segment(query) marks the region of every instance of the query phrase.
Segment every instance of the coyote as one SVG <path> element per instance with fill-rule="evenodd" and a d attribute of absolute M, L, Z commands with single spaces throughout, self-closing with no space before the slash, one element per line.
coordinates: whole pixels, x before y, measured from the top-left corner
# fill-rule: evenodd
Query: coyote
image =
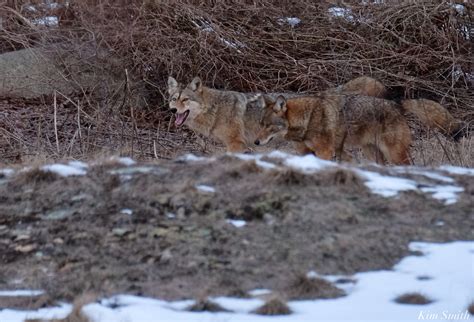
<path fill-rule="evenodd" d="M 168 91 L 170 99 L 169 105 L 171 112 L 176 114 L 175 123 L 178 127 L 185 124 L 195 131 L 203 135 L 217 139 L 225 144 L 228 152 L 241 152 L 248 151 L 255 139 L 260 128 L 259 121 L 263 112 L 263 108 L 266 104 L 261 93 L 243 93 L 218 90 L 203 86 L 199 77 L 195 77 L 190 84 L 184 88 L 172 77 L 168 77 Z M 382 95 L 385 91 L 384 85 L 372 78 L 363 76 L 355 79 L 337 88 L 327 90 L 328 92 L 341 93 L 349 92 L 375 96 Z M 273 94 L 274 98 L 280 94 Z M 286 97 L 293 94 L 285 94 Z"/>
<path fill-rule="evenodd" d="M 452 128 L 459 128 L 453 117 L 438 103 L 428 100 L 405 100 L 401 104 L 381 98 L 350 94 L 333 94 L 326 92 L 318 96 L 287 99 L 281 95 L 272 103 L 270 98 L 265 97 L 266 106 L 261 121 L 262 128 L 254 144 L 259 145 L 267 144 L 274 137 L 283 136 L 288 140 L 295 142 L 297 150 L 302 153 L 313 153 L 324 159 L 331 159 L 334 155 L 339 159 L 348 157 L 343 150 L 345 144 L 361 147 L 367 158 L 380 163 L 387 161 L 394 164 L 410 164 L 409 148 L 412 141 L 411 133 L 405 114 L 412 113 L 428 126 L 445 129 L 444 133 L 450 135 L 454 133 Z"/>
<path fill-rule="evenodd" d="M 168 92 L 170 97 L 170 101 L 169 105 L 171 112 L 176 114 L 175 123 L 178 126 L 185 124 L 195 131 L 205 136 L 212 137 L 225 144 L 228 152 L 247 152 L 252 140 L 256 135 L 258 128 L 259 113 L 261 109 L 260 103 L 253 106 L 249 104 L 260 99 L 260 94 L 246 94 L 233 91 L 218 90 L 203 86 L 201 79 L 197 76 L 183 89 L 173 77 L 168 77 Z"/>

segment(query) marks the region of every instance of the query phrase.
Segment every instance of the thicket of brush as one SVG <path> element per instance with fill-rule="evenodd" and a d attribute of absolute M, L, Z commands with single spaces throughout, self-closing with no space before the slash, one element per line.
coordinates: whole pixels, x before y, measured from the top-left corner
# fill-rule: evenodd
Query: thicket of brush
<path fill-rule="evenodd" d="M 3 28 L 0 44 L 0 50 L 4 52 L 29 47 L 42 47 L 64 70 L 64 79 L 76 89 L 73 94 L 38 99 L 32 118 L 27 103 L 23 108 L 9 109 L 1 122 L 0 152 L 9 160 L 40 152 L 58 157 L 81 157 L 104 150 L 131 154 L 135 158 L 172 157 L 177 151 L 204 149 L 203 143 L 186 131 L 175 132 L 166 109 L 166 80 L 169 74 L 185 83 L 198 74 L 208 86 L 242 91 L 298 91 L 313 92 L 343 83 L 359 75 L 371 75 L 391 88 L 392 97 L 424 97 L 439 101 L 455 115 L 470 125 L 474 119 L 474 53 L 473 36 L 474 6 L 469 2 L 427 1 L 386 1 L 380 4 L 369 1 L 345 1 L 343 5 L 335 5 L 335 1 L 296 0 L 292 1 L 239 1 L 133 0 L 129 1 L 99 0 L 69 1 L 69 5 L 46 6 L 36 5 L 33 12 L 26 1 L 17 0 L 2 6 Z M 35 25 L 34 20 L 45 15 L 59 16 L 59 26 Z M 82 74 L 95 75 L 85 84 L 78 80 Z"/>

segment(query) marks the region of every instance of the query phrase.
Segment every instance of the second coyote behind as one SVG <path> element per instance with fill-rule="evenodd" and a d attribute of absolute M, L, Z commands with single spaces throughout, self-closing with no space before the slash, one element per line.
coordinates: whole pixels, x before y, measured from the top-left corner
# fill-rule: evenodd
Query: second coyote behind
<path fill-rule="evenodd" d="M 400 105 L 392 101 L 374 97 L 325 93 L 314 97 L 302 97 L 287 99 L 280 95 L 273 103 L 266 102 L 267 106 L 261 121 L 262 128 L 254 144 L 261 145 L 268 143 L 273 137 L 282 136 L 291 141 L 295 142 L 298 150 L 303 153 L 312 152 L 324 159 L 330 159 L 335 155 L 339 160 L 344 154 L 344 144 L 361 147 L 365 155 L 372 160 L 382 163 L 386 161 L 395 164 L 410 164 L 409 148 L 412 141 L 411 132 L 404 114 L 408 112 L 416 114 L 428 126 L 440 127 L 441 123 L 445 126 L 452 122 L 452 126 L 459 126 L 448 112 L 436 102 L 427 100 L 406 100 Z M 446 134 L 453 134 L 453 129 L 446 129 Z M 431 110 L 432 114 L 426 112 Z"/>

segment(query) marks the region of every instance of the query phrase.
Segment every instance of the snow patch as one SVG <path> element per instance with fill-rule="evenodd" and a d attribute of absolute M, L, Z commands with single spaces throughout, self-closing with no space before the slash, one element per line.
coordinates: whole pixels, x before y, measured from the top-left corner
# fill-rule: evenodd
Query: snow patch
<path fill-rule="evenodd" d="M 6 169 L 0 169 L 0 174 L 1 174 L 7 177 L 13 175 L 14 171 L 15 170 L 8 168 L 4 168 Z"/>
<path fill-rule="evenodd" d="M 238 228 L 244 227 L 247 223 L 245 220 L 236 220 L 228 219 L 227 222 L 234 226 Z"/>
<path fill-rule="evenodd" d="M 133 210 L 126 208 L 125 209 L 121 209 L 120 212 L 122 214 L 128 215 L 132 215 L 133 214 Z"/>
<path fill-rule="evenodd" d="M 23 322 L 27 319 L 43 319 L 48 321 L 54 319 L 64 319 L 70 312 L 72 308 L 72 305 L 66 304 L 62 304 L 57 307 L 47 308 L 43 308 L 38 310 L 32 311 L 24 311 L 8 309 L 4 309 L 0 311 L 0 321 L 11 322 Z M 106 322 L 102 320 L 103 321 L 94 321 L 97 322 Z"/>
<path fill-rule="evenodd" d="M 328 9 L 328 13 L 333 16 L 336 17 L 343 18 L 349 21 L 354 21 L 354 17 L 351 9 L 347 8 L 339 7 L 332 7 Z"/>
<path fill-rule="evenodd" d="M 40 290 L 0 290 L 0 297 L 31 297 L 38 296 L 44 294 L 44 291 Z"/>
<path fill-rule="evenodd" d="M 253 297 L 257 297 L 271 294 L 272 292 L 271 290 L 267 289 L 255 289 L 250 291 L 249 290 L 248 294 Z"/>
<path fill-rule="evenodd" d="M 61 164 L 53 164 L 49 165 L 46 165 L 40 168 L 42 169 L 40 170 L 52 172 L 59 175 L 64 177 L 73 176 L 81 176 L 86 175 L 87 171 L 82 168 L 77 168 L 79 167 L 69 165 Z"/>
<path fill-rule="evenodd" d="M 474 169 L 461 167 L 446 165 L 438 167 L 440 170 L 445 171 L 451 174 L 458 175 L 469 175 L 474 176 Z"/>
<path fill-rule="evenodd" d="M 186 154 L 176 159 L 179 161 L 188 161 L 192 162 L 205 161 L 213 161 L 216 159 L 211 157 L 211 158 L 199 156 L 193 155 L 195 154 Z"/>
<path fill-rule="evenodd" d="M 87 163 L 81 161 L 73 160 L 74 161 L 69 161 L 68 164 L 69 166 L 74 167 L 80 169 L 86 169 L 88 168 L 88 164 L 85 164 Z"/>
<path fill-rule="evenodd" d="M 214 193 L 216 191 L 215 188 L 212 187 L 207 185 L 198 185 L 194 186 L 200 191 L 210 193 Z"/>
<path fill-rule="evenodd" d="M 137 163 L 135 161 L 129 157 L 112 157 L 111 160 L 115 161 L 125 166 L 131 166 Z"/>
<path fill-rule="evenodd" d="M 286 17 L 282 18 L 279 18 L 278 20 L 278 24 L 282 25 L 286 23 L 292 27 L 294 28 L 295 27 L 301 23 L 301 19 L 297 17 Z"/>
<path fill-rule="evenodd" d="M 263 168 L 269 169 L 273 169 L 276 168 L 276 165 L 272 163 L 266 161 L 262 161 L 261 158 L 265 155 L 259 154 L 246 154 L 239 153 L 235 154 L 230 154 L 242 160 L 247 161 L 255 161 L 255 163 L 259 166 Z"/>
<path fill-rule="evenodd" d="M 429 187 L 425 187 L 421 188 L 421 191 L 429 193 L 432 193 L 432 197 L 435 199 L 439 200 L 444 201 L 445 205 L 448 205 L 456 203 L 459 197 L 458 198 L 458 193 L 460 193 L 464 191 L 465 190 L 461 187 L 450 185 L 435 185 L 437 186 Z"/>
<path fill-rule="evenodd" d="M 378 173 L 369 171 L 362 170 L 358 170 L 355 172 L 367 180 L 365 184 L 373 193 L 381 195 L 385 197 L 391 197 L 395 196 L 402 191 L 417 190 L 417 184 L 415 181 L 403 178 L 382 175 Z"/>
<path fill-rule="evenodd" d="M 304 156 L 290 156 L 284 161 L 285 165 L 298 169 L 302 170 L 304 172 L 311 172 L 320 170 L 326 168 L 330 167 L 337 166 L 337 163 L 330 161 L 320 159 L 313 155 L 308 154 Z"/>
<path fill-rule="evenodd" d="M 417 169 L 413 169 L 408 167 L 396 167 L 396 170 L 400 173 L 406 173 L 410 174 L 421 175 L 431 179 L 448 183 L 452 183 L 456 181 L 453 178 L 442 175 L 435 172 L 424 170 Z"/>
<path fill-rule="evenodd" d="M 59 25 L 59 20 L 57 16 L 46 16 L 41 18 L 35 19 L 31 22 L 37 26 L 54 27 Z"/>
<path fill-rule="evenodd" d="M 229 40 L 219 35 L 218 34 L 215 29 L 210 22 L 202 17 L 199 18 L 195 20 L 192 20 L 192 23 L 199 29 L 204 32 L 209 33 L 215 33 L 220 42 L 227 46 L 227 47 L 235 49 L 238 53 L 242 53 L 242 51 L 238 48 L 244 48 L 247 46 L 246 45 L 239 41 L 235 40 Z"/>
<path fill-rule="evenodd" d="M 466 7 L 462 4 L 456 3 L 450 3 L 451 7 L 454 9 L 455 9 L 456 12 L 461 15 L 465 14 L 467 10 L 466 11 Z"/>

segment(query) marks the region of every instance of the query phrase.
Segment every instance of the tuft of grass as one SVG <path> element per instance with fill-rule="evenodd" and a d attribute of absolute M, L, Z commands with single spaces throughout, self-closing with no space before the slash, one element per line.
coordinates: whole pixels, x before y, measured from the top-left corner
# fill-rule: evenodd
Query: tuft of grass
<path fill-rule="evenodd" d="M 295 170 L 293 169 L 286 169 L 282 171 L 273 171 L 272 174 L 274 175 L 276 183 L 280 185 L 301 185 L 314 184 L 314 180 L 311 176 Z"/>
<path fill-rule="evenodd" d="M 200 299 L 195 302 L 195 303 L 186 308 L 187 311 L 196 312 L 231 312 L 218 304 L 209 300 L 208 298 L 203 298 L 205 299 Z"/>
<path fill-rule="evenodd" d="M 15 183 L 22 185 L 26 184 L 35 183 L 45 182 L 46 183 L 52 182 L 58 179 L 59 177 L 58 175 L 50 171 L 45 171 L 41 169 L 37 168 L 32 169 L 27 171 L 21 172 L 17 175 L 15 179 Z"/>
<path fill-rule="evenodd" d="M 360 187 L 364 187 L 363 180 L 356 174 L 352 171 L 347 169 L 329 169 L 331 170 L 324 171 L 317 177 L 321 185 L 329 184 L 341 186 L 342 185 L 347 186 Z"/>
<path fill-rule="evenodd" d="M 253 313 L 261 315 L 272 315 L 270 316 L 279 315 L 288 315 L 292 313 L 292 312 L 288 305 L 282 300 L 278 298 L 273 298 L 269 300 L 265 303 L 265 304 L 253 311 Z"/>
<path fill-rule="evenodd" d="M 419 277 L 418 275 L 416 279 L 420 281 L 425 281 L 432 280 L 433 278 L 433 277 L 426 275 L 420 275 Z"/>
<path fill-rule="evenodd" d="M 77 298 L 74 302 L 73 308 L 71 312 L 68 316 L 63 319 L 53 319 L 49 320 L 43 319 L 27 319 L 23 322 L 93 322 L 86 316 L 82 312 L 82 308 L 86 305 L 95 301 L 96 296 L 90 293 L 85 293 Z"/>
<path fill-rule="evenodd" d="M 474 300 L 468 305 L 467 310 L 470 314 L 474 316 Z"/>
<path fill-rule="evenodd" d="M 433 300 L 429 298 L 425 295 L 418 292 L 413 292 L 409 293 L 406 293 L 401 295 L 394 299 L 395 302 L 400 304 L 421 305 L 425 305 L 429 304 L 433 302 Z"/>
<path fill-rule="evenodd" d="M 285 294 L 291 299 L 331 299 L 341 297 L 347 294 L 341 289 L 335 286 L 327 280 L 317 277 L 309 277 L 305 274 L 298 274 L 289 284 L 286 290 L 285 289 Z"/>

